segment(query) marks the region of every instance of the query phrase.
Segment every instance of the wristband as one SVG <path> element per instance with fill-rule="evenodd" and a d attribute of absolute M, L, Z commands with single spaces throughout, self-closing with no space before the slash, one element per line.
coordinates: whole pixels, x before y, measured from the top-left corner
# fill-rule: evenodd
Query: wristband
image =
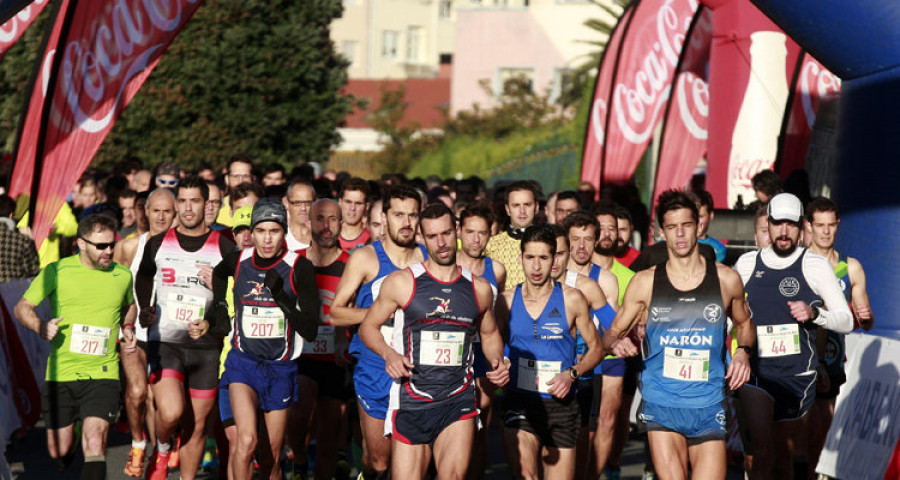
<path fill-rule="evenodd" d="M 128 328 L 135 329 L 135 325 L 132 323 L 128 323 L 130 324 L 124 324 L 122 327 L 123 329 Z"/>
<path fill-rule="evenodd" d="M 819 317 L 820 313 L 821 313 L 819 308 L 815 306 L 811 306 L 812 311 L 813 309 L 813 314 L 810 319 L 810 321 L 814 321 Z"/>
<path fill-rule="evenodd" d="M 750 346 L 740 346 L 740 345 L 736 347 L 736 350 L 743 350 L 748 354 L 746 355 L 751 356 L 752 352 L 752 350 Z"/>

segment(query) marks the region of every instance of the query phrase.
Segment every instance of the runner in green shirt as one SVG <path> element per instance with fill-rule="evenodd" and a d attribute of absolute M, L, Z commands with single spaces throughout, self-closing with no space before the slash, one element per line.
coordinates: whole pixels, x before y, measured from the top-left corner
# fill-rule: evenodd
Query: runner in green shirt
<path fill-rule="evenodd" d="M 112 261 L 117 226 L 115 220 L 100 214 L 86 216 L 79 224 L 77 244 L 81 253 L 50 264 L 38 275 L 15 308 L 15 315 L 20 323 L 50 341 L 51 346 L 42 401 L 43 416 L 47 429 L 49 454 L 62 466 L 68 465 L 73 458 L 74 422 L 82 419 L 82 446 L 85 459 L 81 479 L 103 479 L 106 475 L 105 449 L 109 425 L 117 417 L 119 397 L 119 374 L 116 344 L 121 322 L 124 335 L 122 350 L 126 352 L 135 350 L 134 323 L 136 311 L 132 295 L 132 277 L 128 269 Z M 39 318 L 35 309 L 45 298 L 49 298 L 52 319 L 46 322 Z"/>

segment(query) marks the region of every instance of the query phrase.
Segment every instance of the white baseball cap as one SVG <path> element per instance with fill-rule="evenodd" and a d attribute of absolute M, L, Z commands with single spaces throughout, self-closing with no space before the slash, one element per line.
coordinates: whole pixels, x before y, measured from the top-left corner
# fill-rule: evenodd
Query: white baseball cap
<path fill-rule="evenodd" d="M 799 223 L 803 215 L 803 207 L 799 198 L 792 194 L 788 193 L 780 193 L 771 198 L 768 204 L 767 210 L 768 218 L 774 221 L 789 221 Z"/>

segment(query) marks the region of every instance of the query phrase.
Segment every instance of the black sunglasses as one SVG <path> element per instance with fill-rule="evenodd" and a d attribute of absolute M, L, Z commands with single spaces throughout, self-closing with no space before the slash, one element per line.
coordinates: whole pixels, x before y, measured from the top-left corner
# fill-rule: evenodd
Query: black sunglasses
<path fill-rule="evenodd" d="M 83 237 L 81 237 L 82 240 L 98 249 L 99 250 L 114 249 L 115 246 L 117 241 L 99 243 L 93 242 Z"/>

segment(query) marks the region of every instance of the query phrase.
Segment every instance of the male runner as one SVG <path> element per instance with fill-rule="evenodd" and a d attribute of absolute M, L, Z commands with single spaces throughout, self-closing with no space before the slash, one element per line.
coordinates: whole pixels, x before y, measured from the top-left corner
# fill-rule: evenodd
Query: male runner
<path fill-rule="evenodd" d="M 286 238 L 288 249 L 292 251 L 301 250 L 310 246 L 311 240 L 309 221 L 309 211 L 316 198 L 315 190 L 311 184 L 304 180 L 297 180 L 290 183 L 283 201 L 288 213 L 289 220 Z"/>
<path fill-rule="evenodd" d="M 630 246 L 633 236 L 634 228 L 630 212 L 622 206 L 616 205 L 613 210 L 617 220 L 617 234 L 616 251 L 615 258 L 619 261 L 626 267 L 630 267 L 631 265 L 640 254 L 640 251 Z"/>
<path fill-rule="evenodd" d="M 669 252 L 669 260 L 635 275 L 626 293 L 625 300 L 603 342 L 620 357 L 637 355 L 639 350 L 627 335 L 638 323 L 646 327 L 642 345 L 644 367 L 641 374 L 641 391 L 644 399 L 640 415 L 647 426 L 653 463 L 659 476 L 666 479 L 688 479 L 688 463 L 692 467 L 691 479 L 724 479 L 726 474 L 725 442 L 726 428 L 723 387 L 738 389 L 750 376 L 749 353 L 755 337 L 740 279 L 730 268 L 701 257 L 697 248 L 698 214 L 695 203 L 683 192 L 671 190 L 660 195 L 656 214 Z M 739 348 L 726 368 L 726 317 L 731 317 L 737 330 Z"/>
<path fill-rule="evenodd" d="M 150 434 L 150 439 L 154 438 L 155 428 L 152 420 L 154 415 L 148 415 L 148 411 L 155 412 L 152 408 L 152 401 L 148 403 L 147 350 L 147 328 L 136 324 L 135 333 L 139 348 L 132 352 L 125 352 L 120 356 L 126 387 L 124 398 L 133 443 L 125 467 L 125 475 L 135 478 L 143 477 L 146 446 L 144 435 L 145 426 Z M 148 230 L 135 237 L 120 242 L 116 250 L 121 258 L 120 263 L 129 268 L 135 278 L 142 259 L 147 239 L 164 232 L 170 228 L 175 218 L 175 197 L 171 190 L 164 188 L 159 188 L 152 191 L 147 198 L 144 210 L 138 217 L 146 216 Z"/>
<path fill-rule="evenodd" d="M 514 478 L 538 479 L 541 471 L 546 478 L 572 478 L 575 471 L 575 448 L 579 422 L 579 410 L 572 386 L 579 377 L 596 366 L 602 355 L 598 333 L 590 317 L 588 303 L 580 291 L 551 280 L 551 272 L 556 256 L 557 237 L 549 226 L 531 226 L 523 232 L 520 259 L 527 280 L 513 289 L 505 291 L 498 299 L 496 312 L 498 321 L 509 333 L 510 384 L 505 401 L 504 426 L 504 441 L 507 458 Z M 576 362 L 576 327 L 588 349 Z"/>
<path fill-rule="evenodd" d="M 387 226 L 387 235 L 382 242 L 375 242 L 355 250 L 351 255 L 335 294 L 330 319 L 335 326 L 348 326 L 362 323 L 368 309 L 377 295 L 376 282 L 390 273 L 425 260 L 426 252 L 415 241 L 421 198 L 416 190 L 406 185 L 398 185 L 389 187 L 383 200 L 383 209 Z M 354 380 L 363 439 L 363 479 L 369 480 L 383 476 L 388 469 L 391 451 L 391 442 L 383 436 L 385 419 L 392 380 L 385 370 L 384 360 L 367 348 L 356 335 L 351 341 L 350 352 L 358 361 L 354 370 Z M 393 328 L 386 326 L 382 329 L 388 332 Z"/>
<path fill-rule="evenodd" d="M 216 223 L 217 216 L 223 202 L 223 194 L 222 190 L 216 182 L 212 181 L 207 181 L 210 194 L 205 207 L 204 214 L 205 222 L 212 230 L 223 230 L 227 228 L 226 226 Z"/>
<path fill-rule="evenodd" d="M 346 180 L 341 186 L 339 198 L 343 221 L 339 239 L 342 250 L 349 252 L 368 243 L 370 238 L 369 233 L 365 226 L 365 218 L 369 204 L 369 196 L 370 190 L 368 182 L 358 177 L 354 177 Z"/>
<path fill-rule="evenodd" d="M 460 243 L 460 248 L 456 256 L 457 264 L 488 281 L 498 293 L 505 286 L 506 270 L 503 264 L 484 255 L 484 250 L 489 239 L 493 216 L 489 206 L 485 204 L 474 204 L 463 209 L 460 215 L 458 228 Z M 486 464 L 488 427 L 491 423 L 493 393 L 498 388 L 487 379 L 488 364 L 483 353 L 477 334 L 473 346 L 475 357 L 473 366 L 478 394 L 478 402 L 481 424 L 485 426 L 477 432 L 473 446 L 468 478 L 482 478 Z"/>
<path fill-rule="evenodd" d="M 88 215 L 79 222 L 77 243 L 80 253 L 49 264 L 33 281 L 14 309 L 17 321 L 51 343 L 42 401 L 42 415 L 47 428 L 48 453 L 61 468 L 67 467 L 74 457 L 75 421 L 82 420 L 81 442 L 85 461 L 80 477 L 85 480 L 106 478 L 106 443 L 110 423 L 114 421 L 118 410 L 120 385 L 116 344 L 120 325 L 124 332 L 123 353 L 131 353 L 137 348 L 133 327 L 137 312 L 133 302 L 131 275 L 127 268 L 112 262 L 116 225 L 115 220 L 105 215 Z M 46 297 L 50 298 L 52 319 L 45 323 L 34 310 Z"/>
<path fill-rule="evenodd" d="M 753 358 L 751 379 L 738 393 L 746 415 L 754 458 L 750 479 L 793 478 L 793 434 L 803 429 L 805 417 L 814 400 L 818 357 L 815 349 L 817 325 L 841 333 L 848 333 L 853 327 L 853 318 L 833 271 L 827 260 L 798 246 L 803 209 L 799 199 L 790 193 L 774 195 L 768 204 L 769 234 L 772 244 L 758 252 L 749 252 L 741 256 L 735 266 L 744 283 L 748 301 L 757 329 L 757 351 Z"/>
<path fill-rule="evenodd" d="M 562 224 L 567 216 L 575 212 L 581 211 L 581 203 L 580 198 L 576 192 L 572 190 L 567 190 L 558 193 L 554 207 L 554 224 Z"/>
<path fill-rule="evenodd" d="M 231 227 L 232 209 L 232 201 L 231 194 L 240 184 L 254 182 L 253 167 L 253 161 L 248 155 L 239 153 L 234 155 L 230 158 L 226 168 L 227 172 L 225 176 L 226 195 L 222 200 L 222 205 L 215 223 Z"/>
<path fill-rule="evenodd" d="M 377 199 L 372 202 L 368 211 L 367 224 L 367 228 L 370 238 L 370 242 L 380 241 L 384 239 L 385 235 L 385 223 L 383 209 L 383 203 L 381 199 Z"/>
<path fill-rule="evenodd" d="M 298 360 L 300 398 L 291 408 L 290 422 L 293 427 L 288 433 L 290 443 L 294 452 L 294 474 L 304 474 L 306 467 L 307 436 L 315 418 L 316 440 L 315 479 L 326 480 L 334 478 L 343 431 L 339 427 L 346 419 L 346 402 L 352 398 L 352 380 L 347 356 L 348 336 L 346 327 L 336 327 L 330 323 L 330 311 L 337 287 L 350 256 L 341 249 L 338 240 L 341 228 L 341 210 L 336 201 L 329 199 L 320 199 L 315 202 L 310 210 L 310 223 L 312 231 L 312 243 L 309 248 L 297 252 L 313 263 L 321 308 L 318 323 L 318 333 L 316 341 L 304 343 L 302 355 Z"/>
<path fill-rule="evenodd" d="M 383 281 L 380 294 L 370 309 L 360 329 L 360 335 L 368 347 L 385 359 L 387 373 L 395 379 L 391 388 L 391 404 L 384 432 L 392 438 L 392 478 L 424 478 L 433 455 L 439 478 L 463 479 L 468 467 L 471 451 L 467 446 L 473 443 L 478 414 L 473 376 L 473 357 L 472 344 L 476 331 L 480 334 L 485 356 L 491 366 L 487 376 L 492 383 L 502 387 L 509 379 L 508 368 L 503 359 L 503 341 L 492 314 L 493 291 L 489 283 L 456 263 L 456 221 L 449 207 L 441 203 L 428 206 L 422 212 L 419 225 L 428 253 L 428 260 L 391 274 Z M 392 344 L 400 346 L 396 352 L 382 335 L 380 329 L 396 310 Z"/>
<path fill-rule="evenodd" d="M 255 246 L 251 228 L 252 222 L 252 214 L 254 206 L 249 205 L 238 208 L 235 212 L 232 219 L 232 232 L 236 246 L 238 250 L 243 250 L 247 248 L 251 248 Z"/>
<path fill-rule="evenodd" d="M 151 480 L 166 479 L 174 432 L 180 423 L 182 431 L 179 454 L 181 479 L 192 480 L 196 474 L 204 448 L 206 419 L 215 402 L 220 341 L 207 334 L 213 297 L 211 289 L 213 268 L 226 255 L 236 249 L 234 243 L 219 232 L 210 230 L 204 220 L 205 204 L 208 198 L 208 185 L 198 177 L 189 177 L 179 182 L 175 192 L 178 226 L 148 239 L 135 281 L 141 324 L 149 328 L 148 357 L 151 373 L 150 381 L 157 408 L 156 417 L 157 451 L 148 468 L 147 477 Z"/>
<path fill-rule="evenodd" d="M 578 211 L 571 214 L 561 223 L 566 232 L 568 242 L 571 248 L 565 268 L 591 278 L 599 285 L 612 307 L 617 309 L 620 292 L 618 279 L 612 271 L 593 262 L 599 230 L 599 223 L 587 213 Z M 620 293 L 624 294 L 624 287 Z"/>
<path fill-rule="evenodd" d="M 768 217 L 767 207 L 761 207 L 757 210 L 754 219 L 755 244 L 758 249 L 762 249 L 771 246 L 771 240 L 769 236 Z"/>
<path fill-rule="evenodd" d="M 510 225 L 502 232 L 490 238 L 485 251 L 486 255 L 503 263 L 507 270 L 507 278 L 504 290 L 509 290 L 525 280 L 524 270 L 519 262 L 520 251 L 520 241 L 525 229 L 532 225 L 539 206 L 537 200 L 537 192 L 532 182 L 528 181 L 516 181 L 506 187 L 505 196 L 505 205 L 506 211 L 510 218 Z"/>
<path fill-rule="evenodd" d="M 295 252 L 287 251 L 284 240 L 287 224 L 287 214 L 282 204 L 275 199 L 263 199 L 253 209 L 251 228 L 255 247 L 229 253 L 216 267 L 213 274 L 214 281 L 216 318 L 228 324 L 227 288 L 229 275 L 234 277 L 233 295 L 235 312 L 231 345 L 221 382 L 228 387 L 230 404 L 236 428 L 237 445 L 230 457 L 228 468 L 236 480 L 251 479 L 253 471 L 251 461 L 255 453 L 260 466 L 260 478 L 281 478 L 279 457 L 284 438 L 289 406 L 296 400 L 298 394 L 296 358 L 302 346 L 295 333 L 310 341 L 315 339 L 318 302 L 312 263 Z M 266 441 L 258 442 L 258 410 L 262 411 Z"/>
<path fill-rule="evenodd" d="M 698 234 L 698 242 L 709 246 L 713 248 L 717 262 L 724 262 L 726 255 L 726 247 L 722 242 L 708 234 L 709 227 L 715 216 L 712 196 L 708 191 L 702 190 L 696 191 L 688 192 L 689 197 L 694 201 L 697 206 L 699 215 Z"/>
<path fill-rule="evenodd" d="M 829 199 L 821 197 L 814 199 L 807 207 L 808 233 L 811 238 L 810 252 L 818 254 L 827 259 L 838 280 L 846 301 L 851 305 L 855 320 L 864 330 L 871 330 L 874 320 L 867 295 L 865 273 L 859 261 L 836 251 L 834 245 L 840 223 L 839 211 L 835 203 Z M 828 330 L 824 331 L 817 332 L 817 352 L 819 356 L 816 399 L 810 413 L 808 449 L 809 478 L 814 477 L 816 466 L 834 415 L 835 401 L 841 386 L 846 380 L 844 362 L 846 350 L 844 335 Z"/>

